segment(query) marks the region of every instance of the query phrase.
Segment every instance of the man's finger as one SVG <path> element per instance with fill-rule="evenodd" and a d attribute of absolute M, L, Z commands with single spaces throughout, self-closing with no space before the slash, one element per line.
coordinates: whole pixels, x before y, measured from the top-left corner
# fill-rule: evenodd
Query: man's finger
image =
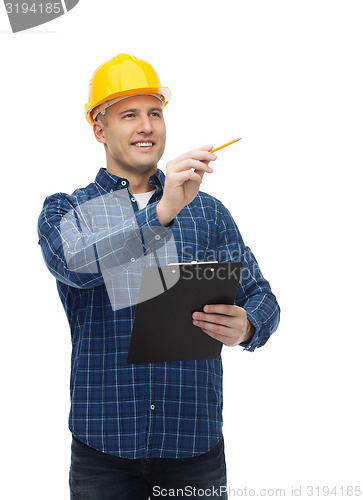
<path fill-rule="evenodd" d="M 209 150 L 207 149 L 198 148 L 190 151 L 184 154 L 179 157 L 181 160 L 190 158 L 195 159 L 202 161 L 213 161 L 217 159 L 217 156 L 209 152 Z M 205 148 L 209 147 L 210 146 L 206 146 Z"/>
<path fill-rule="evenodd" d="M 179 163 L 178 168 L 179 171 L 186 170 L 193 168 L 196 170 L 202 170 L 208 172 L 212 170 L 212 168 L 207 164 L 210 162 L 203 162 L 199 160 L 192 158 L 188 158 Z"/>
<path fill-rule="evenodd" d="M 208 313 L 208 314 L 200 312 L 196 312 L 191 316 L 197 321 L 202 321 L 218 325 L 222 325 L 230 328 L 232 327 L 234 322 L 233 320 L 234 318 L 230 316 L 218 314 L 214 314 Z"/>
<path fill-rule="evenodd" d="M 203 329 L 203 332 L 210 336 L 211 337 L 223 343 L 224 345 L 229 346 L 235 345 L 237 341 L 237 337 L 232 337 L 219 334 L 207 329 Z"/>
<path fill-rule="evenodd" d="M 234 334 L 233 335 L 234 330 L 230 327 L 222 324 L 213 323 L 208 321 L 200 320 L 193 320 L 193 324 L 196 326 L 200 327 L 201 329 L 210 331 L 214 333 L 214 334 L 218 334 L 223 336 L 227 338 L 231 338 Z"/>
<path fill-rule="evenodd" d="M 225 304 L 209 304 L 205 306 L 204 305 L 203 311 L 206 313 L 212 313 L 223 314 L 229 316 L 239 316 L 241 313 L 241 308 L 237 306 L 233 305 Z"/>

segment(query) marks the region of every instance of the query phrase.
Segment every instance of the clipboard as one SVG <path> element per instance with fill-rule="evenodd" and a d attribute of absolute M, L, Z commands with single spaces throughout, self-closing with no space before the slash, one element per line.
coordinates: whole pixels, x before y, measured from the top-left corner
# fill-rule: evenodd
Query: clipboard
<path fill-rule="evenodd" d="M 212 262 L 196 263 L 175 264 L 164 266 L 144 266 L 139 295 L 139 300 L 136 308 L 127 359 L 127 363 L 140 363 L 208 359 L 219 358 L 223 344 L 219 341 L 214 339 L 192 323 L 192 312 L 201 311 L 206 304 L 228 304 L 233 305 L 242 271 L 242 262 Z M 151 290 L 154 294 L 149 299 Z"/>

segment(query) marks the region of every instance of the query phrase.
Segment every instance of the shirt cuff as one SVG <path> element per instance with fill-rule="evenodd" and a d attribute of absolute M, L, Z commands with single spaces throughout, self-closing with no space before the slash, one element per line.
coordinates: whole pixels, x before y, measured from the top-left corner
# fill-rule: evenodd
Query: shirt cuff
<path fill-rule="evenodd" d="M 163 226 L 160 222 L 157 215 L 156 208 L 158 202 L 154 202 L 146 206 L 144 210 L 140 210 L 135 213 L 136 219 L 138 224 L 140 228 L 146 226 L 152 227 L 153 226 L 157 226 L 160 228 L 164 227 L 167 228 L 174 226 L 174 218 L 167 226 Z M 160 234 L 160 231 L 157 232 Z"/>
<path fill-rule="evenodd" d="M 260 320 L 256 314 L 247 311 L 247 318 L 255 328 L 255 330 L 254 334 L 252 338 L 249 342 L 243 342 L 239 344 L 242 347 L 246 350 L 252 352 L 258 347 L 259 347 L 259 335 L 261 327 L 261 323 Z"/>

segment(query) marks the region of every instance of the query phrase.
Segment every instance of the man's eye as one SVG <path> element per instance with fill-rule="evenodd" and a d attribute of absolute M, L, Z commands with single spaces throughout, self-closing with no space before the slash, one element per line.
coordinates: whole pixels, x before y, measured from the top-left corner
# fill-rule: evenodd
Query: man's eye
<path fill-rule="evenodd" d="M 131 118 L 135 116 L 133 113 L 130 113 L 123 116 L 125 118 Z"/>
<path fill-rule="evenodd" d="M 150 113 L 150 116 L 156 117 L 160 117 L 161 115 L 161 113 L 157 112 L 154 112 Z"/>

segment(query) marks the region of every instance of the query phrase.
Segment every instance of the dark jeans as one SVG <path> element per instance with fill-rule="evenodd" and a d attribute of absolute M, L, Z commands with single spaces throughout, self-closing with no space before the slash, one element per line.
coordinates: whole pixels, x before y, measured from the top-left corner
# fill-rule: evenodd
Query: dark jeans
<path fill-rule="evenodd" d="M 164 499 L 186 498 L 191 499 L 227 499 L 226 472 L 223 437 L 214 448 L 204 454 L 185 459 L 167 459 L 163 458 L 141 459 L 128 459 L 116 457 L 92 449 L 73 437 L 72 444 L 71 464 L 69 480 L 71 496 L 71 500 L 143 500 L 159 498 Z"/>

